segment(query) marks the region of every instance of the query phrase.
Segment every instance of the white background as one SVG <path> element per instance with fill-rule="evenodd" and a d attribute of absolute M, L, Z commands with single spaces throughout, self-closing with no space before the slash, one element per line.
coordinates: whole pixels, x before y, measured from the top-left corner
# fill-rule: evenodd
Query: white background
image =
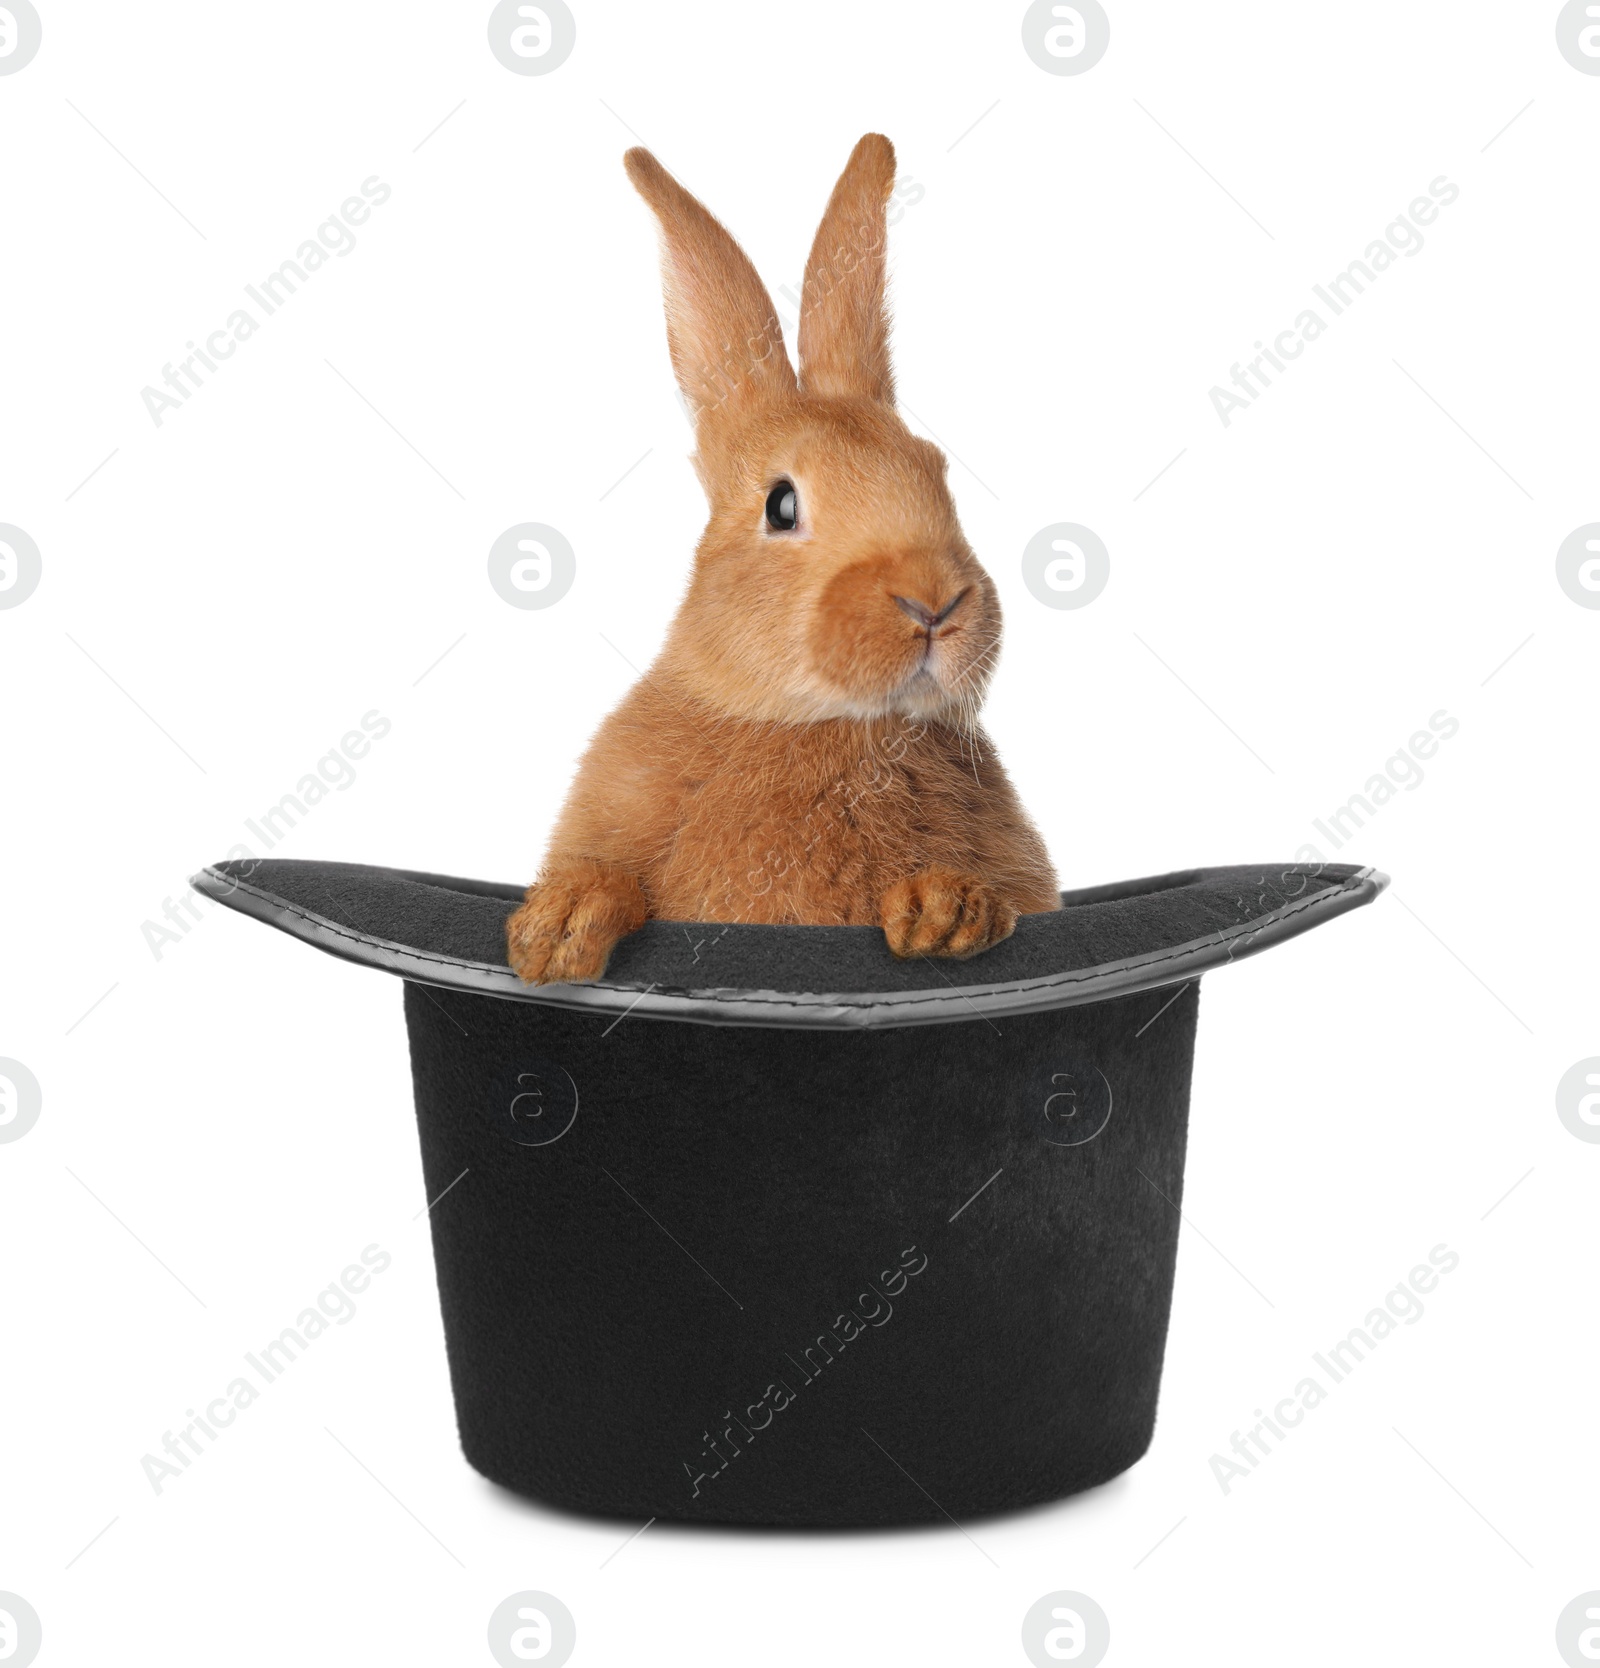
<path fill-rule="evenodd" d="M 486 47 L 487 5 L 42 5 L 43 50 L 0 86 L 0 513 L 42 549 L 38 592 L 0 617 L 4 864 L 0 1050 L 37 1074 L 44 1115 L 0 1156 L 1 1580 L 44 1618 L 43 1663 L 485 1663 L 488 1613 L 521 1587 L 557 1593 L 578 1620 L 577 1663 L 1022 1663 L 1021 1616 L 1051 1589 L 1090 1593 L 1111 1618 L 1110 1663 L 1556 1663 L 1556 1614 L 1600 1580 L 1595 1529 L 1595 1201 L 1600 1155 L 1556 1118 L 1557 1079 L 1600 1047 L 1593 968 L 1597 614 L 1561 593 L 1556 546 L 1599 513 L 1594 178 L 1600 87 L 1556 52 L 1554 4 L 1113 4 L 1110 52 L 1084 75 L 1046 75 L 1021 49 L 1021 5 L 578 3 L 576 51 L 550 75 L 512 75 Z M 1210 863 L 1291 860 L 1324 820 L 1442 709 L 1460 732 L 1336 854 L 1396 877 L 1375 907 L 1206 982 L 1176 1296 L 1155 1446 L 1126 1476 L 1079 1499 L 955 1529 L 831 1536 L 651 1526 L 572 1519 L 514 1499 L 477 1477 L 457 1451 L 413 1132 L 398 988 L 216 910 L 155 957 L 143 929 L 372 708 L 393 730 L 277 852 L 526 880 L 583 741 L 662 640 L 702 519 L 661 324 L 653 227 L 619 160 L 641 138 L 736 231 L 772 286 L 797 283 L 825 195 L 857 136 L 884 130 L 922 194 L 891 233 L 903 405 L 948 447 L 963 524 L 1000 586 L 1009 632 L 987 722 L 1070 887 Z M 394 1257 L 359 1306 L 159 1497 L 139 1463 L 372 1241 Z M 1442 1241 L 1461 1266 L 1268 1460 L 1224 1495 L 1208 1463 Z M 359 235 L 158 429 L 139 395 L 375 173 L 393 190 Z M 1207 396 L 1442 174 L 1460 197 L 1266 395 L 1224 429 Z M 572 592 L 547 612 L 509 608 L 486 582 L 489 543 L 529 519 L 558 526 L 578 553 Z M 1111 583 L 1087 609 L 1047 609 L 1021 583 L 1022 546 L 1061 520 L 1090 525 L 1111 550 Z"/>

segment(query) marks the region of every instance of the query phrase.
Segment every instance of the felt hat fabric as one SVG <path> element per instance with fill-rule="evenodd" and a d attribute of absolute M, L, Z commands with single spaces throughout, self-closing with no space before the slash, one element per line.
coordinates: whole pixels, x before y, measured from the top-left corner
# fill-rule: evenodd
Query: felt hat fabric
<path fill-rule="evenodd" d="M 504 962 L 504 923 L 522 888 L 358 865 L 262 859 L 215 864 L 194 879 L 197 890 L 324 950 L 403 978 L 416 1107 L 452 1384 L 465 1456 L 490 1479 L 559 1507 L 644 1518 L 838 1527 L 965 1517 L 1052 1499 L 1109 1479 L 1143 1455 L 1153 1430 L 1175 1263 L 1199 977 L 1373 900 L 1387 878 L 1355 866 L 1277 865 L 1201 869 L 1063 894 L 1061 911 L 1023 917 L 1012 938 L 970 962 L 896 961 L 875 929 L 651 922 L 620 944 L 600 982 L 524 987 Z"/>

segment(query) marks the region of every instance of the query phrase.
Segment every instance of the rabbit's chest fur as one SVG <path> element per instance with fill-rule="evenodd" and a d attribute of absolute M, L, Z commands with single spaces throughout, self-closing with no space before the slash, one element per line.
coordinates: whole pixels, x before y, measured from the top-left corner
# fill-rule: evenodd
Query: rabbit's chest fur
<path fill-rule="evenodd" d="M 902 721 L 843 723 L 779 729 L 763 726 L 732 736 L 711 768 L 688 773 L 678 784 L 675 824 L 647 887 L 657 911 L 669 918 L 767 923 L 862 924 L 877 922 L 880 897 L 893 880 L 935 862 L 966 869 L 986 867 L 986 812 L 996 810 L 985 739 Z"/>

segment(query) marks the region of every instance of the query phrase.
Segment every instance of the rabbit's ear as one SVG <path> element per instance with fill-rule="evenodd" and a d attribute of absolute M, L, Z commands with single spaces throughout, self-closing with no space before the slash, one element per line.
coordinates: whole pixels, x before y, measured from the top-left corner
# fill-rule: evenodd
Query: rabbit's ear
<path fill-rule="evenodd" d="M 714 413 L 794 394 L 797 380 L 787 357 L 774 305 L 750 261 L 724 227 L 643 148 L 633 148 L 623 158 L 631 181 L 659 219 L 662 237 L 663 284 L 670 351 L 677 381 L 697 424 Z"/>
<path fill-rule="evenodd" d="M 825 397 L 865 397 L 892 404 L 893 384 L 888 345 L 888 315 L 885 297 L 887 206 L 895 181 L 895 154 L 891 142 L 880 134 L 868 134 L 859 141 L 836 185 L 820 225 L 806 266 L 798 342 L 804 392 Z"/>

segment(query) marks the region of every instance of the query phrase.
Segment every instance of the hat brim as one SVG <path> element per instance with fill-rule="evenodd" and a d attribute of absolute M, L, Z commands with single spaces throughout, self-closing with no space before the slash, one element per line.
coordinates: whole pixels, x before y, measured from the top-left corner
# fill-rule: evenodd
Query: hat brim
<path fill-rule="evenodd" d="M 1269 948 L 1375 899 L 1389 880 L 1370 866 L 1281 864 L 1203 868 L 1062 893 L 1062 909 L 1023 916 L 1010 938 L 971 961 L 897 960 L 877 928 L 650 922 L 619 944 L 601 981 L 526 986 L 504 960 L 504 923 L 523 893 L 517 886 L 349 863 L 253 859 L 216 863 L 192 878 L 197 892 L 338 957 L 427 985 L 567 1008 L 700 1023 L 841 1029 L 927 1024 L 1072 1006 L 1179 983 Z"/>

